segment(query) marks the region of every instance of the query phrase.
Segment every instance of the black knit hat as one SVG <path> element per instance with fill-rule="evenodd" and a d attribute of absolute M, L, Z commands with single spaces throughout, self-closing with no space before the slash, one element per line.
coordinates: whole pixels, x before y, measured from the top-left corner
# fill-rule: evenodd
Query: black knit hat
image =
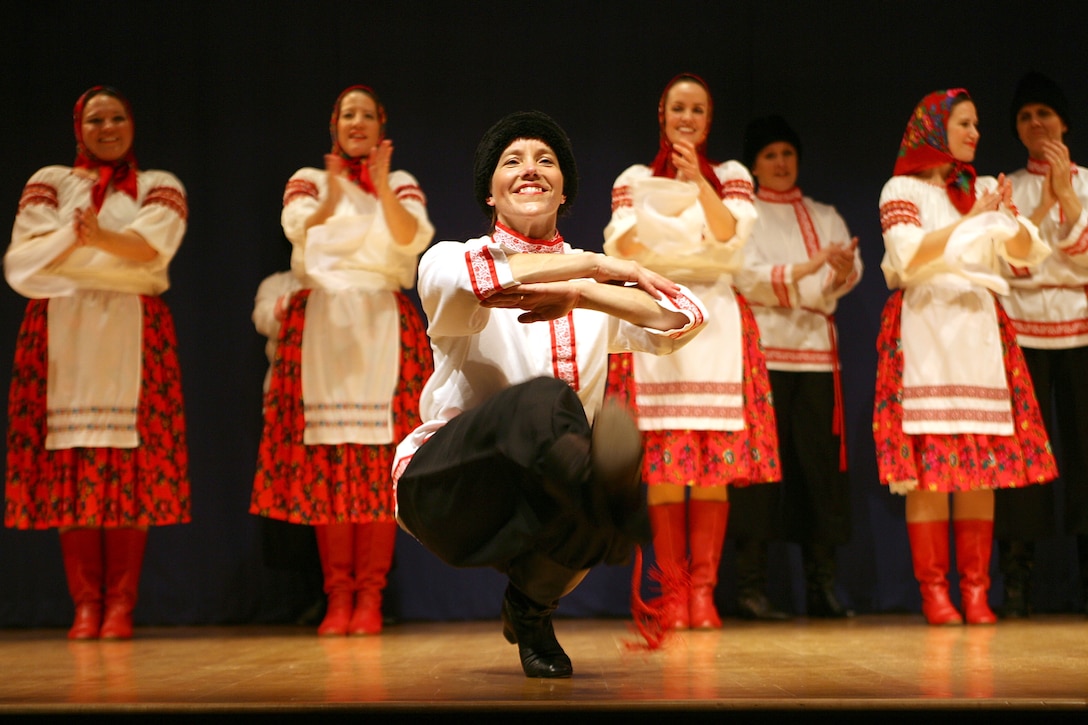
<path fill-rule="evenodd" d="M 758 155 L 764 148 L 772 143 L 781 141 L 789 143 L 794 147 L 799 163 L 802 153 L 800 138 L 782 117 L 777 115 L 770 115 L 752 120 L 748 125 L 745 131 L 743 145 L 743 162 L 746 167 L 751 170 Z"/>
<path fill-rule="evenodd" d="M 492 218 L 494 210 L 486 203 L 491 194 L 491 183 L 500 155 L 516 139 L 533 139 L 545 142 L 554 152 L 563 176 L 563 192 L 567 202 L 560 207 L 559 214 L 564 214 L 572 205 L 578 191 L 578 173 L 569 138 L 560 126 L 549 116 L 539 111 L 523 111 L 512 113 L 499 120 L 484 134 L 477 147 L 474 164 L 474 188 L 476 200 L 487 217 Z"/>
<path fill-rule="evenodd" d="M 1070 128 L 1069 107 L 1067 98 L 1059 86 L 1050 78 L 1035 71 L 1030 71 L 1021 78 L 1016 88 L 1010 108 L 1010 119 L 1013 136 L 1018 139 L 1017 120 L 1019 113 L 1024 106 L 1033 103 L 1043 104 L 1054 110 L 1060 117 L 1066 127 Z"/>

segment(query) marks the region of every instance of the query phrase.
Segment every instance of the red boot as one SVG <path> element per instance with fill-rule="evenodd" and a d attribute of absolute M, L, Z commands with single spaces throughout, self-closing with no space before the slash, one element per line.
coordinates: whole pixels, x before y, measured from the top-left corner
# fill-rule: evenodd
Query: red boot
<path fill-rule="evenodd" d="M 105 529 L 105 611 L 101 632 L 102 639 L 130 639 L 133 634 L 133 611 L 137 601 L 139 583 L 147 537 L 147 529 L 127 528 Z"/>
<path fill-rule="evenodd" d="M 679 630 L 688 629 L 690 625 L 689 608 L 687 541 L 687 502 L 649 505 L 648 510 L 653 536 L 653 545 L 656 563 L 661 572 L 663 615 L 663 626 Z M 671 591 L 664 591 L 667 586 Z"/>
<path fill-rule="evenodd" d="M 714 596 L 722 548 L 726 532 L 730 504 L 726 501 L 693 500 L 689 501 L 689 521 L 688 530 L 691 555 L 691 595 L 689 604 L 690 626 L 694 629 L 719 629 L 722 624 L 714 602 Z"/>
<path fill-rule="evenodd" d="M 380 633 L 382 629 L 382 594 L 386 585 L 388 572 L 391 568 L 398 525 L 394 522 L 373 522 L 355 526 L 355 580 L 356 586 L 355 605 L 348 629 L 348 635 L 367 635 Z"/>
<path fill-rule="evenodd" d="M 969 520 L 955 520 L 953 526 L 955 535 L 957 568 L 960 580 L 960 587 L 964 616 L 968 624 L 996 624 L 996 616 L 987 603 L 990 584 L 989 570 L 992 550 L 993 520 L 970 519 Z"/>
<path fill-rule="evenodd" d="M 907 526 L 915 576 L 919 583 L 922 600 L 922 612 L 930 625 L 949 625 L 962 624 L 963 619 L 950 600 L 947 576 L 949 568 L 949 525 L 947 519 L 942 521 L 908 522 Z"/>
<path fill-rule="evenodd" d="M 350 523 L 315 526 L 316 539 L 324 577 L 324 589 L 327 599 L 326 615 L 317 630 L 318 636 L 341 636 L 347 634 L 354 604 L 354 525 Z"/>
<path fill-rule="evenodd" d="M 75 606 L 75 615 L 73 624 L 67 635 L 69 639 L 77 640 L 96 639 L 100 636 L 102 619 L 103 579 L 103 534 L 100 528 L 75 528 L 60 532 L 61 549 L 70 594 Z"/>

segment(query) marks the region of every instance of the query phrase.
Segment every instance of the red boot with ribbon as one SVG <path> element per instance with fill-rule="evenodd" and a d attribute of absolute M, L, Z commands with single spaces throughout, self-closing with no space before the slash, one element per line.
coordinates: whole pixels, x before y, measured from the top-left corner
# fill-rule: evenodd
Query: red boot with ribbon
<path fill-rule="evenodd" d="M 663 607 L 662 620 L 667 628 L 678 630 L 688 629 L 690 625 L 689 608 L 689 570 L 687 552 L 687 502 L 649 505 L 647 509 L 650 518 L 656 567 L 660 570 L 661 602 Z"/>

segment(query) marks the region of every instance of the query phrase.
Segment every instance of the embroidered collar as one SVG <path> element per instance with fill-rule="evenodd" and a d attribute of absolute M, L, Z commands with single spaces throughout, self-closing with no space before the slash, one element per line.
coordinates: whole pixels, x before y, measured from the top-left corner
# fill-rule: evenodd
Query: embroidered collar
<path fill-rule="evenodd" d="M 1029 156 L 1026 168 L 1029 173 L 1036 175 L 1044 176 L 1049 172 L 1050 166 L 1048 162 L 1044 160 L 1039 160 Z M 1071 176 L 1076 176 L 1078 173 L 1078 168 L 1075 164 L 1071 164 Z"/>
<path fill-rule="evenodd" d="M 491 234 L 493 241 L 518 252 L 533 253 L 545 253 L 562 254 L 564 250 L 564 240 L 557 231 L 550 241 L 530 239 L 513 231 L 500 223 L 496 222 L 495 231 Z"/>
<path fill-rule="evenodd" d="M 780 192 L 761 187 L 757 190 L 756 197 L 763 201 L 773 203 L 795 203 L 802 200 L 802 192 L 799 187 L 795 186 L 785 192 Z"/>

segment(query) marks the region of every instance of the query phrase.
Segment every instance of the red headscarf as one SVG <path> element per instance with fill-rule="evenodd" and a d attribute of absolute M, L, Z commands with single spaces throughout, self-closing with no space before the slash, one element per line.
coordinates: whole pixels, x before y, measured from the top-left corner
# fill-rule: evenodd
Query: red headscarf
<path fill-rule="evenodd" d="M 948 145 L 947 123 L 953 107 L 958 101 L 971 100 L 967 90 L 960 88 L 932 92 L 924 97 L 914 110 L 905 130 L 894 169 L 894 175 L 911 175 L 936 167 L 951 163 L 953 168 L 946 178 L 947 193 L 954 206 L 963 214 L 969 213 L 975 202 L 975 184 L 976 172 L 972 165 L 956 160 L 950 152 Z"/>
<path fill-rule="evenodd" d="M 672 161 L 673 146 L 666 136 L 665 122 L 667 97 L 671 88 L 679 82 L 686 81 L 697 83 L 706 90 L 708 102 L 706 128 L 707 136 L 709 134 L 713 113 L 713 103 L 709 88 L 703 79 L 693 74 L 684 73 L 676 76 L 667 84 L 659 100 L 658 115 L 660 133 L 659 138 L 659 150 L 651 165 L 652 175 L 670 178 L 675 178 L 678 172 Z M 722 191 L 722 186 L 714 170 L 714 163 L 705 156 L 706 138 L 696 147 L 701 173 L 711 184 L 720 198 Z"/>
<path fill-rule="evenodd" d="M 97 170 L 98 178 L 92 190 L 92 201 L 96 211 L 100 210 L 108 188 L 112 184 L 115 189 L 127 194 L 135 200 L 137 194 L 137 162 L 132 148 L 120 159 L 111 162 L 103 161 L 93 156 L 84 143 L 82 125 L 84 108 L 91 98 L 100 94 L 106 94 L 116 98 L 122 103 L 130 123 L 135 126 L 130 102 L 116 90 L 105 86 L 95 86 L 84 92 L 76 102 L 73 112 L 74 131 L 77 143 L 77 154 L 74 164 L 76 168 Z"/>
<path fill-rule="evenodd" d="M 374 91 L 369 87 L 362 85 L 354 85 L 348 87 L 340 93 L 335 102 L 330 121 L 330 133 L 332 141 L 332 153 L 340 155 L 347 162 L 349 178 L 366 192 L 373 195 L 377 193 L 370 176 L 366 161 L 367 156 L 351 157 L 342 149 L 339 143 L 337 126 L 340 114 L 340 106 L 345 96 L 353 92 L 361 92 L 369 96 L 374 102 L 377 108 L 380 130 L 379 142 L 383 139 L 386 121 L 386 115 L 384 107 Z"/>

